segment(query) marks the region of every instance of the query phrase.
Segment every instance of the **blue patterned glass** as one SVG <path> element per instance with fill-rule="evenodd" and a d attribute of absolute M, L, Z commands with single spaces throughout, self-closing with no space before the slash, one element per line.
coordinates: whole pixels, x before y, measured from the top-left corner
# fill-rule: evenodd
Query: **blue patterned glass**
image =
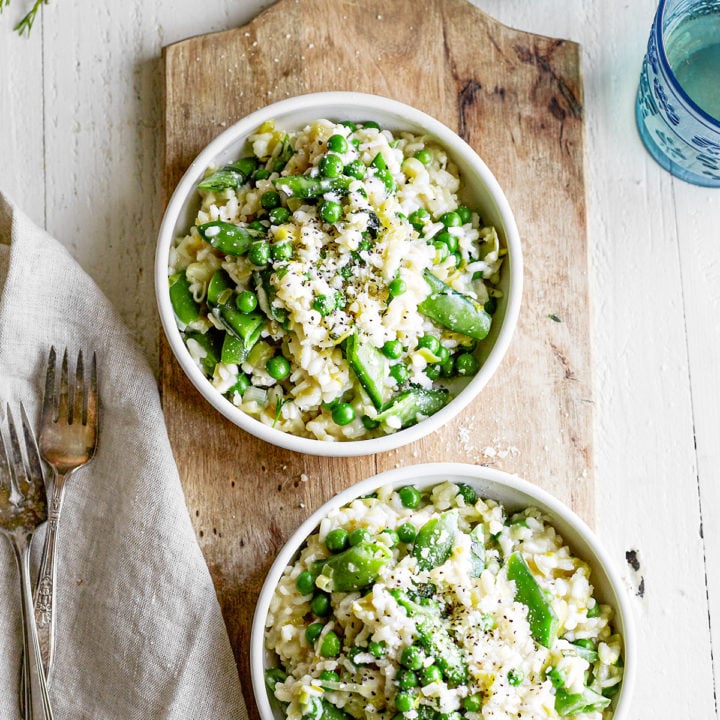
<path fill-rule="evenodd" d="M 642 69 L 636 105 L 636 121 L 643 142 L 654 159 L 669 172 L 687 182 L 708 187 L 720 187 L 720 71 L 720 0 L 661 0 L 654 20 Z"/>

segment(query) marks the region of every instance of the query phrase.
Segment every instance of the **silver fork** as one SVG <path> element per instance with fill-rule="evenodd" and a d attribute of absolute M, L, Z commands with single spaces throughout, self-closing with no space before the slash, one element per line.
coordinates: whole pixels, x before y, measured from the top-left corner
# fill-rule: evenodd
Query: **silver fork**
<path fill-rule="evenodd" d="M 20 408 L 23 441 L 25 452 L 23 452 L 9 404 L 6 412 L 8 443 L 0 430 L 0 464 L 4 464 L 6 471 L 0 474 L 0 531 L 11 541 L 21 578 L 21 612 L 23 624 L 23 655 L 27 672 L 23 711 L 26 720 L 53 720 L 34 616 L 30 575 L 30 545 L 35 529 L 47 519 L 46 491 L 38 449 L 24 409 L 21 403 Z"/>
<path fill-rule="evenodd" d="M 48 524 L 42 553 L 39 576 L 35 596 L 35 615 L 41 652 L 46 675 L 50 675 L 54 651 L 56 556 L 58 526 L 66 482 L 76 470 L 91 461 L 96 451 L 99 427 L 99 399 L 97 377 L 96 356 L 93 352 L 89 381 L 86 383 L 82 351 L 78 353 L 74 383 L 69 382 L 67 349 L 64 351 L 58 388 L 56 374 L 56 352 L 53 346 L 49 353 L 39 439 L 40 453 L 53 470 L 49 508 Z"/>

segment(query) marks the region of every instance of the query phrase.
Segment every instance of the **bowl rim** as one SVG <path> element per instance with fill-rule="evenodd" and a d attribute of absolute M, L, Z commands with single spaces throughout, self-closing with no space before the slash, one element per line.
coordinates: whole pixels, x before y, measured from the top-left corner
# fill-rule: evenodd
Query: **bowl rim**
<path fill-rule="evenodd" d="M 637 641 L 634 617 L 627 588 L 610 557 L 593 530 L 570 508 L 546 490 L 516 475 L 485 466 L 450 462 L 438 462 L 409 465 L 381 472 L 360 481 L 341 491 L 320 506 L 293 532 L 276 556 L 265 578 L 257 600 L 251 626 L 249 655 L 252 690 L 261 720 L 277 720 L 272 710 L 264 679 L 265 649 L 264 645 L 265 621 L 274 590 L 284 570 L 291 561 L 307 536 L 313 532 L 328 513 L 345 505 L 354 499 L 386 485 L 399 486 L 410 482 L 420 488 L 431 486 L 448 478 L 462 478 L 469 482 L 486 483 L 501 490 L 514 491 L 528 496 L 555 521 L 555 516 L 564 524 L 568 525 L 588 547 L 607 579 L 615 613 L 615 621 L 623 637 L 624 665 L 623 679 L 613 714 L 613 720 L 622 720 L 629 716 L 637 669 Z M 572 549 L 574 543 L 562 538 Z M 492 490 L 485 497 L 493 497 Z"/>
<path fill-rule="evenodd" d="M 154 279 L 156 301 L 164 334 L 179 365 L 203 398 L 223 416 L 240 428 L 270 443 L 289 450 L 321 456 L 350 457 L 392 450 L 419 439 L 436 430 L 461 412 L 479 393 L 495 373 L 508 349 L 518 321 L 522 297 L 523 261 L 518 229 L 511 207 L 499 183 L 477 152 L 450 128 L 428 114 L 402 102 L 378 95 L 346 91 L 331 91 L 299 95 L 267 105 L 242 118 L 214 138 L 193 160 L 174 189 L 163 215 L 157 238 Z M 501 218 L 509 260 L 504 269 L 508 274 L 508 287 L 504 317 L 493 346 L 479 370 L 462 391 L 437 413 L 410 427 L 382 437 L 344 441 L 327 441 L 297 436 L 266 425 L 233 405 L 213 387 L 189 355 L 176 323 L 167 288 L 169 252 L 175 237 L 175 227 L 187 200 L 195 191 L 195 187 L 204 172 L 227 147 L 239 141 L 265 121 L 279 117 L 286 118 L 290 112 L 317 110 L 322 114 L 323 109 L 332 105 L 346 105 L 349 111 L 364 109 L 370 116 L 374 113 L 393 114 L 428 130 L 452 156 L 470 158 L 474 170 L 481 179 Z"/>

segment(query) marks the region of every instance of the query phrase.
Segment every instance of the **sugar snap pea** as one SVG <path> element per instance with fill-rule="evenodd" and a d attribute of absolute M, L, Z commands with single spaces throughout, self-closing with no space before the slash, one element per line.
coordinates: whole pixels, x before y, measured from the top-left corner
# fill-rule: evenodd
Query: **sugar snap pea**
<path fill-rule="evenodd" d="M 325 561 L 322 574 L 331 577 L 331 591 L 336 592 L 351 592 L 362 589 L 375 581 L 381 568 L 392 559 L 392 553 L 386 545 L 370 541 L 358 544 L 330 557 Z"/>
<path fill-rule="evenodd" d="M 413 550 L 414 555 L 421 570 L 431 569 L 445 563 L 451 555 L 458 529 L 458 514 L 456 510 L 450 510 L 430 519 L 422 526 L 418 532 Z"/>
<path fill-rule="evenodd" d="M 555 696 L 555 709 L 559 716 L 564 717 L 570 716 L 582 712 L 588 712 L 601 710 L 610 705 L 611 699 L 604 696 L 596 692 L 589 687 L 585 687 L 582 693 L 571 693 L 563 688 L 557 688 Z"/>
<path fill-rule="evenodd" d="M 199 344 L 201 348 L 205 351 L 205 355 L 201 361 L 203 368 L 208 375 L 212 375 L 219 358 L 221 342 L 219 336 L 220 331 L 218 331 L 213 328 L 206 333 L 194 332 L 189 332 L 185 334 L 186 341 L 193 340 Z"/>
<path fill-rule="evenodd" d="M 479 303 L 472 298 L 455 290 L 426 269 L 423 273 L 423 277 L 431 289 L 430 294 L 418 305 L 418 309 L 422 314 L 443 326 L 453 331 L 479 340 L 485 338 L 490 330 L 491 322 L 491 317 Z"/>
<path fill-rule="evenodd" d="M 242 158 L 236 162 L 225 166 L 216 171 L 199 183 L 198 188 L 202 190 L 208 190 L 217 191 L 230 188 L 236 188 L 242 185 L 257 167 L 257 159 L 250 157 Z"/>
<path fill-rule="evenodd" d="M 235 349 L 238 358 L 237 362 L 244 362 L 248 354 L 260 337 L 261 333 L 265 326 L 265 321 L 262 315 L 255 313 L 246 314 L 239 311 L 229 303 L 213 308 L 212 312 L 227 330 L 242 346 Z"/>
<path fill-rule="evenodd" d="M 353 333 L 347 339 L 345 347 L 345 355 L 348 363 L 376 409 L 380 410 L 383 406 L 386 398 L 385 385 L 385 379 L 388 373 L 388 365 L 384 355 L 370 343 L 360 343 L 357 333 Z"/>
<path fill-rule="evenodd" d="M 208 284 L 207 293 L 207 301 L 209 305 L 213 305 L 224 304 L 232 293 L 235 287 L 235 285 L 226 271 L 219 267 L 213 274 Z"/>
<path fill-rule="evenodd" d="M 198 232 L 205 241 L 226 255 L 238 257 L 246 255 L 253 241 L 265 237 L 264 232 L 222 221 L 216 220 L 197 226 Z"/>
<path fill-rule="evenodd" d="M 329 177 L 313 177 L 306 175 L 292 175 L 279 178 L 273 181 L 275 187 L 283 192 L 288 196 L 303 199 L 316 198 L 328 192 L 347 192 L 352 178 L 347 176 Z"/>
<path fill-rule="evenodd" d="M 174 312 L 177 318 L 186 326 L 200 317 L 200 305 L 196 302 L 190 289 L 190 285 L 185 273 L 181 271 L 170 276 L 169 281 L 169 291 L 171 303 Z"/>
<path fill-rule="evenodd" d="M 559 621 L 558 617 L 520 552 L 515 551 L 507 559 L 507 578 L 515 582 L 516 587 L 515 600 L 527 606 L 528 610 L 528 620 L 531 632 L 536 642 L 549 649 L 552 647 L 557 636 Z"/>
<path fill-rule="evenodd" d="M 394 416 L 398 418 L 402 428 L 408 427 L 440 410 L 450 400 L 450 394 L 446 389 L 428 390 L 416 388 L 411 388 L 398 394 L 387 407 L 374 418 L 378 422 L 386 422 L 390 417 Z"/>

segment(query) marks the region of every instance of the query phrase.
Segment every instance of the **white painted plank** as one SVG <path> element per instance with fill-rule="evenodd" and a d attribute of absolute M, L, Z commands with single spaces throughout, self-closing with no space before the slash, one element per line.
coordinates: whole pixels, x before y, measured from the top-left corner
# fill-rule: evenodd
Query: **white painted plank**
<path fill-rule="evenodd" d="M 15 2 L 5 9 L 0 18 L 0 133 L 0 187 L 13 198 L 34 221 L 44 225 L 45 187 L 43 179 L 43 116 L 44 106 L 43 83 L 43 47 L 40 20 L 36 22 L 34 31 L 29 38 L 21 37 L 11 31 L 24 14 L 24 7 Z"/>

